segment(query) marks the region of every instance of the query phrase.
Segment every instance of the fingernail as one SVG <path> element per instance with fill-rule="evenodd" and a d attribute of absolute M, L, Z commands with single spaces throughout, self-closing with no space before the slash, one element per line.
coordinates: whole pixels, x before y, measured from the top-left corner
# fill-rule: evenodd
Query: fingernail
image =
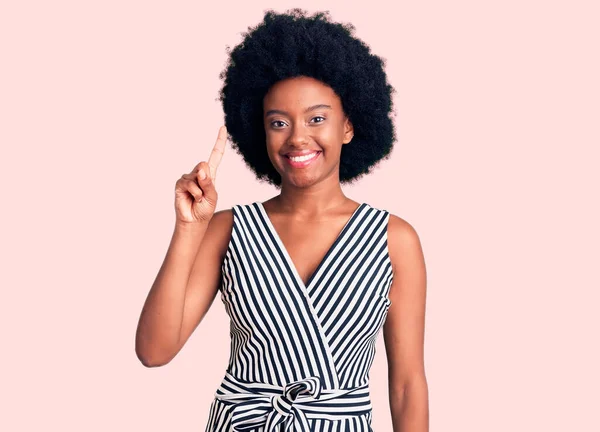
<path fill-rule="evenodd" d="M 199 172 L 200 178 L 204 180 L 206 178 L 206 174 L 203 169 L 200 169 Z"/>

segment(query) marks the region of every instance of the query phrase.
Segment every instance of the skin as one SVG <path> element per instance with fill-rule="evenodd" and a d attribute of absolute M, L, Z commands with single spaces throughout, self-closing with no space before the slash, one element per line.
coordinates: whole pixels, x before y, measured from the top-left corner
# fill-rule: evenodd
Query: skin
<path fill-rule="evenodd" d="M 267 149 L 271 162 L 282 178 L 281 193 L 263 204 L 305 285 L 350 216 L 360 204 L 344 196 L 339 181 L 339 167 L 342 145 L 350 145 L 354 132 L 353 126 L 343 111 L 340 99 L 331 88 L 314 79 L 305 76 L 280 81 L 273 86 L 263 100 L 264 123 Z M 285 153 L 304 149 L 317 150 L 323 152 L 307 168 L 293 168 L 286 160 Z M 311 228 L 311 236 L 306 236 L 306 226 Z"/>
<path fill-rule="evenodd" d="M 352 145 L 353 125 L 343 111 L 341 101 L 332 89 L 320 81 L 307 77 L 295 77 L 278 82 L 272 87 L 263 100 L 264 123 L 267 149 L 271 162 L 282 178 L 280 194 L 263 203 L 268 215 L 305 285 L 346 222 L 359 204 L 344 195 L 339 182 L 339 167 L 342 145 Z M 415 229 L 400 217 L 390 214 L 388 229 L 388 249 L 394 277 L 389 296 L 392 303 L 383 329 L 389 370 L 389 398 L 394 432 L 425 432 L 429 431 L 428 388 L 424 368 L 424 335 L 426 288 L 426 269 L 420 241 Z M 177 227 L 171 248 L 182 251 L 197 250 L 185 292 L 185 299 L 179 337 L 157 360 L 144 362 L 148 366 L 158 366 L 168 363 L 181 349 L 205 315 L 217 294 L 220 283 L 220 268 L 231 234 L 233 219 L 232 210 L 228 209 L 215 213 L 206 226 Z M 287 163 L 284 152 L 313 148 L 322 152 L 312 164 L 304 168 L 294 168 Z M 185 245 L 189 238 L 201 238 L 201 244 Z M 317 105 L 328 105 L 312 109 L 306 110 Z"/>

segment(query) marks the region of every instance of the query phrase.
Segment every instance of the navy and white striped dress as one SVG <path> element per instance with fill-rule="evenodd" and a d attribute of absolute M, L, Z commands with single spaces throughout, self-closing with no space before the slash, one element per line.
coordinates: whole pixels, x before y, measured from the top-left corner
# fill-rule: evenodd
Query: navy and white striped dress
<path fill-rule="evenodd" d="M 244 431 L 249 432 L 317 431 L 332 432 L 371 432 L 372 409 L 369 391 L 369 372 L 375 353 L 375 344 L 391 303 L 388 295 L 393 276 L 387 245 L 387 225 L 390 212 L 362 203 L 354 212 L 307 283 L 303 282 L 261 202 L 232 206 L 234 219 L 231 238 L 222 266 L 221 299 L 230 318 L 231 350 L 229 364 L 210 408 L 206 432 Z"/>

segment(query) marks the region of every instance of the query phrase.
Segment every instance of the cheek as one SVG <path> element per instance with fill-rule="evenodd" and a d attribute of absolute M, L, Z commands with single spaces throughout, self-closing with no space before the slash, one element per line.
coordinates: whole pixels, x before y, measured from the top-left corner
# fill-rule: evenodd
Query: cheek
<path fill-rule="evenodd" d="M 282 143 L 281 136 L 278 136 L 278 134 L 268 133 L 267 131 L 266 135 L 266 139 L 265 142 L 269 153 L 276 153 L 281 147 Z"/>
<path fill-rule="evenodd" d="M 282 144 L 282 143 L 277 134 L 271 134 L 267 133 L 265 142 L 267 154 L 273 165 L 281 165 L 281 162 L 279 154 Z"/>
<path fill-rule="evenodd" d="M 315 134 L 315 138 L 320 145 L 325 148 L 330 150 L 335 149 L 340 146 L 343 139 L 343 132 L 337 127 L 324 127 L 319 129 L 317 133 Z"/>

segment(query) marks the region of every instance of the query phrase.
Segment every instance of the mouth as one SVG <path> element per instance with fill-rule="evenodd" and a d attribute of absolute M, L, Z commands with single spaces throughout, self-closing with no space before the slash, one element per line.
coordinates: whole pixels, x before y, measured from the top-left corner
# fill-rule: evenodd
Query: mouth
<path fill-rule="evenodd" d="M 303 168 L 309 165 L 313 162 L 318 159 L 322 151 L 316 151 L 300 156 L 295 156 L 285 155 L 285 158 L 289 165 L 295 168 Z"/>

